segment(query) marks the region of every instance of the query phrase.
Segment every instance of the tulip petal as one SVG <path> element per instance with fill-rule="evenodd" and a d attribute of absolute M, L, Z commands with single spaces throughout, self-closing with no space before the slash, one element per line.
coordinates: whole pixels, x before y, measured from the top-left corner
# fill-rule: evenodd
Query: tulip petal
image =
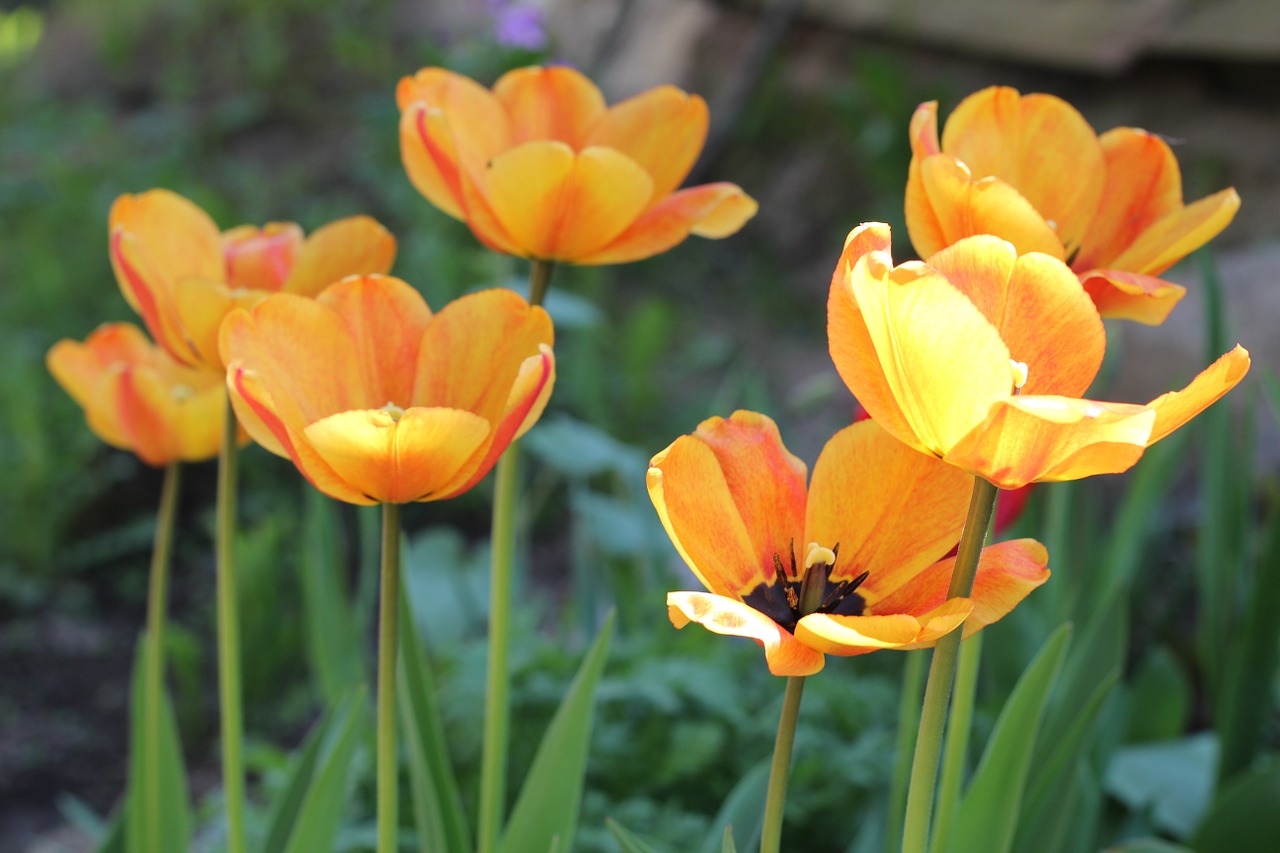
<path fill-rule="evenodd" d="M 412 185 L 432 204 L 453 218 L 465 220 L 464 199 L 454 145 L 448 122 L 441 110 L 421 102 L 411 103 L 400 116 L 399 131 L 402 161 Z"/>
<path fill-rule="evenodd" d="M 1155 277 L 1109 269 L 1093 269 L 1079 274 L 1082 285 L 1102 317 L 1106 318 L 1131 320 L 1148 325 L 1161 325 L 1186 292 L 1184 287 Z"/>
<path fill-rule="evenodd" d="M 127 281 L 120 268 L 116 268 L 117 278 L 126 299 L 134 310 L 144 314 L 139 288 L 155 293 L 166 291 L 179 281 L 192 277 L 222 280 L 225 274 L 221 235 L 215 223 L 202 209 L 182 196 L 164 189 L 155 189 L 136 195 L 123 194 L 115 200 L 109 214 L 109 227 L 112 237 L 114 257 L 115 234 L 127 234 L 142 254 L 132 265 L 136 274 L 142 277 L 142 281 Z"/>
<path fill-rule="evenodd" d="M 198 364 L 221 370 L 224 366 L 219 356 L 219 332 L 221 324 L 226 315 L 238 303 L 224 283 L 216 280 L 191 278 L 177 284 L 170 295 L 178 327 L 182 332 L 188 349 L 198 357 Z M 250 303 L 261 299 L 266 293 L 262 291 L 238 291 Z"/>
<path fill-rule="evenodd" d="M 648 204 L 652 191 L 653 182 L 648 173 L 626 156 L 608 148 L 590 147 L 578 153 L 572 170 L 562 186 L 554 227 L 551 257 L 570 260 L 599 250 L 607 245 L 633 224 Z"/>
<path fill-rule="evenodd" d="M 1234 349 L 1222 356 L 1202 372 L 1184 389 L 1162 395 L 1148 404 L 1156 413 L 1148 445 L 1160 440 L 1206 409 L 1239 383 L 1247 373 L 1252 363 L 1247 350 L 1238 345 Z"/>
<path fill-rule="evenodd" d="M 1240 205 L 1240 199 L 1234 189 L 1228 188 L 1163 216 L 1149 227 L 1121 254 L 1108 266 L 1147 275 L 1159 275 L 1191 252 L 1205 244 L 1229 225 Z"/>
<path fill-rule="evenodd" d="M 806 543 L 796 541 L 804 532 L 805 466 L 783 446 L 775 424 L 763 415 L 740 410 L 727 420 L 716 417 L 703 422 L 693 436 L 682 436 L 652 459 L 647 479 L 650 496 L 669 535 L 685 562 L 709 591 L 740 599 L 762 584 L 775 583 L 774 555 L 790 573 L 792 549 L 802 550 Z"/>
<path fill-rule="evenodd" d="M 553 257 L 564 188 L 574 170 L 576 158 L 574 151 L 566 144 L 556 141 L 534 141 L 503 152 L 490 161 L 484 177 L 483 192 L 501 226 L 519 248 L 519 254 L 530 257 L 548 259 Z"/>
<path fill-rule="evenodd" d="M 143 247 L 135 236 L 122 230 L 112 232 L 110 243 L 110 259 L 121 289 L 130 305 L 137 311 L 154 340 L 180 362 L 193 365 L 201 363 L 201 357 L 186 336 L 169 290 L 169 283 L 151 268 Z"/>
<path fill-rule="evenodd" d="M 998 330 L 1013 359 L 1028 365 L 1028 379 L 1022 390 L 1024 394 L 1079 396 L 1089 387 L 1101 366 L 1106 344 L 1105 330 L 1097 310 L 1072 271 L 1058 259 L 1039 253 L 1018 256 L 1011 245 L 991 236 L 978 236 L 961 241 L 929 258 L 928 262 L 969 298 Z"/>
<path fill-rule="evenodd" d="M 585 146 L 588 132 L 606 113 L 605 101 L 598 88 L 582 73 L 568 66 L 530 67 L 511 70 L 498 79 L 493 88 L 493 94 L 505 109 L 511 123 L 513 144 L 518 145 L 535 140 L 558 140 L 577 150 Z"/>
<path fill-rule="evenodd" d="M 821 670 L 824 664 L 823 655 L 798 641 L 793 635 L 759 612 L 737 600 L 718 595 L 695 592 L 671 592 L 667 597 L 670 620 L 679 629 L 691 622 L 696 622 L 713 632 L 725 635 L 748 637 L 757 641 L 764 649 L 770 673 L 780 676 L 811 675 Z"/>
<path fill-rule="evenodd" d="M 709 116 L 706 102 L 698 95 L 690 95 L 673 86 L 661 86 L 614 105 L 592 130 L 585 144 L 604 146 L 621 152 L 643 167 L 653 178 L 652 202 L 657 202 L 676 190 L 688 175 L 704 144 L 709 126 Z"/>
<path fill-rule="evenodd" d="M 313 297 L 329 285 L 350 275 L 383 274 L 389 272 L 396 256 L 396 240 L 377 220 L 367 216 L 355 216 L 333 222 L 318 229 L 306 240 L 282 289 L 287 292 Z"/>
<path fill-rule="evenodd" d="M 918 617 L 905 613 L 892 613 L 881 615 L 846 616 L 818 613 L 803 617 L 796 626 L 796 638 L 806 645 L 824 653 L 842 656 L 859 655 L 882 649 L 912 647 L 931 644 L 939 637 L 959 626 L 969 614 L 972 604 L 968 598 L 955 598 Z"/>
<path fill-rule="evenodd" d="M 1094 130 L 1072 106 L 1061 99 L 1047 94 L 1021 95 L 1009 87 L 989 87 L 964 99 L 947 119 L 941 138 L 942 151 L 962 161 L 976 180 L 992 176 L 1015 188 L 1053 229 L 1069 254 L 1080 245 L 1102 198 L 1105 171 L 1103 151 Z M 1030 251 L 1001 231 L 988 231 L 1018 244 L 1020 253 Z"/>
<path fill-rule="evenodd" d="M 857 591 L 869 607 L 907 582 L 916 574 L 943 556 L 958 541 L 973 481 L 969 474 L 897 441 L 873 421 L 866 420 L 842 429 L 828 441 L 815 465 L 810 483 L 804 539 L 828 547 L 840 546 L 830 581 L 841 581 L 869 571 L 870 575 Z"/>
<path fill-rule="evenodd" d="M 583 265 L 617 264 L 644 259 L 668 250 L 682 242 L 691 234 L 713 239 L 723 238 L 737 232 L 757 211 L 758 203 L 732 183 L 715 183 L 693 187 L 676 192 L 648 210 L 614 240 L 602 249 L 575 259 L 576 263 Z"/>
<path fill-rule="evenodd" d="M 348 411 L 336 414 L 306 426 L 305 436 L 318 455 L 350 486 L 378 502 L 402 503 L 428 499 L 443 484 L 451 479 L 488 437 L 490 426 L 483 418 L 466 411 L 436 408 L 410 408 L 397 419 L 384 409 Z"/>
<path fill-rule="evenodd" d="M 202 461 L 216 456 L 222 443 L 223 413 L 227 404 L 225 388 L 220 381 L 198 393 L 192 388 L 178 388 L 167 382 L 153 369 L 134 367 L 117 373 L 109 393 L 114 395 L 122 425 L 129 436 L 131 449 L 145 462 L 158 467 L 177 461 Z"/>
<path fill-rule="evenodd" d="M 1156 414 L 1150 407 L 1049 396 L 1018 396 L 995 402 L 988 417 L 946 453 L 945 461 L 978 474 L 1003 489 L 1019 488 L 1031 482 L 1073 480 L 1098 474 L 1123 472 L 1137 462 L 1147 445 Z"/>

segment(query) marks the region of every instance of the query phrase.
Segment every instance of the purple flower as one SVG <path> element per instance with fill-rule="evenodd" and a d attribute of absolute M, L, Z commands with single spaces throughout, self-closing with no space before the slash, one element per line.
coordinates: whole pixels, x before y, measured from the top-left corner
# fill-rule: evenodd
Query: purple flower
<path fill-rule="evenodd" d="M 543 13 L 541 9 L 520 5 L 512 0 L 489 0 L 490 12 L 494 20 L 494 35 L 497 42 L 501 45 L 532 50 L 540 50 L 546 46 L 547 40 Z"/>

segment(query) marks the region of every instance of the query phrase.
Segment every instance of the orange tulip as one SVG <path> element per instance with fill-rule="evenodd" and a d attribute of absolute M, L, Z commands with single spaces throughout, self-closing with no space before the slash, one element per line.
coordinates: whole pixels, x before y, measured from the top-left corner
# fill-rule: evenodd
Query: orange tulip
<path fill-rule="evenodd" d="M 1019 256 L 1012 244 L 988 235 L 965 238 L 922 262 L 892 266 L 889 226 L 872 222 L 852 231 L 834 274 L 828 302 L 829 349 L 841 377 L 875 421 L 904 443 L 1011 490 L 1032 482 L 1070 480 L 1129 469 L 1149 446 L 1178 428 L 1235 386 L 1250 368 L 1248 353 L 1237 345 L 1180 391 L 1167 393 L 1145 405 L 1097 402 L 1080 398 L 1095 377 L 1104 356 L 1105 332 L 1097 310 L 1064 263 L 1039 252 Z"/>
<path fill-rule="evenodd" d="M 343 279 L 312 299 L 290 294 L 269 295 L 250 310 L 234 309 L 222 327 L 221 346 L 235 413 L 250 435 L 268 450 L 291 459 L 314 486 L 331 497 L 356 504 L 437 500 L 461 494 L 483 478 L 509 444 L 531 427 L 541 415 L 554 383 L 553 330 L 547 313 L 508 290 L 490 290 L 462 297 L 433 315 L 416 289 L 391 276 L 373 275 Z"/>
<path fill-rule="evenodd" d="M 669 616 L 677 628 L 695 621 L 713 632 L 756 639 L 774 675 L 809 675 L 823 668 L 824 654 L 859 655 L 880 649 L 928 647 L 964 622 L 966 637 L 1002 617 L 1049 576 L 1046 550 L 1034 540 L 1019 540 L 988 547 L 982 554 L 972 598 L 946 598 L 954 559 L 943 557 L 959 538 L 973 482 L 963 472 L 906 448 L 869 420 L 840 430 L 825 446 L 806 491 L 806 466 L 787 451 L 772 419 L 741 410 L 727 420 L 713 417 L 654 457 L 647 477 L 650 496 L 675 547 L 708 592 L 669 592 Z"/>
<path fill-rule="evenodd" d="M 1213 238 L 1230 223 L 1239 206 L 1239 196 L 1230 188 L 1184 206 L 1179 166 L 1166 141 L 1145 131 L 1121 126 L 1099 137 L 1073 106 L 1045 93 L 1023 96 L 1009 87 L 990 87 L 964 99 L 948 119 L 939 144 L 936 101 L 920 105 L 911 122 L 912 159 L 906 195 L 906 217 L 911 239 L 921 258 L 928 257 L 964 237 L 986 233 L 1011 241 L 1020 253 L 1040 251 L 1069 263 L 1103 315 L 1159 325 L 1186 290 L 1158 277 L 1172 265 Z"/>
<path fill-rule="evenodd" d="M 218 329 L 223 318 L 234 306 L 249 307 L 270 293 L 283 292 L 311 296 L 346 275 L 388 272 L 395 258 L 396 241 L 383 227 L 369 217 L 357 216 L 329 223 L 304 240 L 303 230 L 293 223 L 273 223 L 261 228 L 242 225 L 223 234 L 205 212 L 182 196 L 158 188 L 138 195 L 121 195 L 114 203 L 109 216 L 111 261 L 121 290 L 132 308 L 138 312 L 155 340 L 181 362 L 224 369 L 218 353 Z"/>
<path fill-rule="evenodd" d="M 48 350 L 47 367 L 64 390 L 83 408 L 89 428 L 108 445 L 136 453 L 146 463 L 159 467 L 178 461 L 200 461 L 217 456 L 222 440 L 222 413 L 226 403 L 223 374 L 217 370 L 189 368 L 175 361 L 165 352 L 151 343 L 137 327 L 124 323 L 103 324 L 82 343 L 65 338 Z"/>
<path fill-rule="evenodd" d="M 671 86 L 660 87 L 609 107 L 592 81 L 570 67 L 526 67 L 506 73 L 489 91 L 470 79 L 441 68 L 426 68 L 400 81 L 397 91 L 402 157 L 410 180 L 429 201 L 452 217 L 465 221 L 480 241 L 496 251 L 543 260 L 591 264 L 613 264 L 643 259 L 670 249 L 692 234 L 717 239 L 736 233 L 755 213 L 758 204 L 733 183 L 716 183 L 677 190 L 701 152 L 709 125 L 705 101 Z"/>

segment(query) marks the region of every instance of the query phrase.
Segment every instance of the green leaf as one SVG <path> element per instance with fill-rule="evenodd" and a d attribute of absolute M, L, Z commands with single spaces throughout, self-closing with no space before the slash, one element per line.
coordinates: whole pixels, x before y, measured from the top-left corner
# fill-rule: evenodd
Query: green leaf
<path fill-rule="evenodd" d="M 125 807 L 125 849 L 130 853 L 168 853 L 189 848 L 192 822 L 184 763 L 172 708 L 161 681 L 158 695 L 152 695 L 153 688 L 146 677 L 149 656 L 157 653 L 145 632 L 140 638 L 135 659 L 130 709 L 131 729 L 129 757 L 129 781 Z M 144 791 L 156 790 L 155 809 L 149 809 Z M 154 762 L 148 760 L 148 756 L 157 756 Z"/>
<path fill-rule="evenodd" d="M 1280 759 L 1272 757 L 1240 775 L 1222 788 L 1215 802 L 1190 841 L 1190 846 L 1198 853 L 1274 853 L 1280 834 Z"/>
<path fill-rule="evenodd" d="M 1134 679 L 1131 691 L 1128 718 L 1128 730 L 1124 739 L 1129 743 L 1171 740 L 1186 732 L 1192 701 L 1192 690 L 1187 677 L 1177 659 L 1162 645 L 1150 652 Z"/>
<path fill-rule="evenodd" d="M 951 853 L 1005 853 L 1012 845 L 1022 796 L 1045 703 L 1060 669 L 1070 640 L 1070 624 L 1064 624 L 1053 633 L 1024 672 L 1006 702 L 959 807 L 946 849 Z"/>
<path fill-rule="evenodd" d="M 699 853 L 720 853 L 726 832 L 737 826 L 749 849 L 755 845 L 762 829 L 764 807 L 772 759 L 766 759 L 755 766 L 743 776 L 728 795 L 711 824 L 711 829 L 699 849 Z"/>
<path fill-rule="evenodd" d="M 502 837 L 500 849 L 503 853 L 543 853 L 559 839 L 559 849 L 571 850 L 582 792 L 595 704 L 595 691 L 604 669 L 616 618 L 612 611 L 605 620 L 599 635 L 586 655 L 561 704 L 544 734 Z"/>
<path fill-rule="evenodd" d="M 410 772 L 413 816 L 419 850 L 463 851 L 471 849 L 471 841 L 441 722 L 433 674 L 415 625 L 406 591 L 401 597 L 399 670 L 400 688 L 397 692 L 401 723 Z"/>
<path fill-rule="evenodd" d="M 1118 846 L 1110 848 L 1105 853 L 1196 853 L 1189 848 L 1174 843 L 1152 838 L 1145 838 L 1125 842 Z"/>
<path fill-rule="evenodd" d="M 316 772 L 323 755 L 328 755 L 331 764 L 338 732 L 350 724 L 351 720 L 357 718 L 362 706 L 363 689 L 348 692 L 348 696 L 335 702 L 328 711 L 311 729 L 293 761 L 284 786 L 272 806 L 267 824 L 268 830 L 260 853 L 284 853 L 299 822 L 299 815 L 315 780 L 326 771 Z"/>
<path fill-rule="evenodd" d="M 314 853 L 333 849 L 346 800 L 348 772 L 362 733 L 360 723 L 365 711 L 365 690 L 360 686 L 331 712 L 334 719 L 333 735 L 325 738 L 316 772 L 304 796 L 284 853 Z"/>
<path fill-rule="evenodd" d="M 733 839 L 732 826 L 726 825 L 723 835 L 723 839 L 721 847 L 720 853 L 737 853 Z"/>
<path fill-rule="evenodd" d="M 1203 733 L 1174 741 L 1125 747 L 1117 752 L 1107 769 L 1104 782 L 1106 790 L 1134 811 L 1149 812 L 1152 824 L 1178 838 L 1187 837 L 1205 813 L 1211 799 L 1218 754 L 1216 735 Z"/>
<path fill-rule="evenodd" d="M 607 828 L 619 845 L 624 853 L 659 853 L 655 848 L 624 827 L 612 818 L 606 818 L 605 823 Z"/>
<path fill-rule="evenodd" d="M 118 811 L 111 819 L 105 832 L 95 849 L 94 853 L 125 853 L 125 822 L 123 818 L 123 812 Z"/>
<path fill-rule="evenodd" d="M 307 660 L 319 694 L 326 704 L 333 703 L 350 688 L 364 681 L 363 659 L 352 607 L 343 580 L 338 520 L 334 501 L 315 490 L 309 490 L 303 526 L 303 554 L 300 571 Z"/>

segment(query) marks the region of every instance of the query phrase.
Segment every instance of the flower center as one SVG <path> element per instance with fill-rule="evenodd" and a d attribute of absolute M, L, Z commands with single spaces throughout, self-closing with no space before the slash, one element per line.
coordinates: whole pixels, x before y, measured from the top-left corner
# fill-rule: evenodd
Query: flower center
<path fill-rule="evenodd" d="M 387 413 L 391 418 L 393 422 L 398 422 L 405 413 L 405 409 L 390 401 L 389 401 L 378 410 Z"/>
<path fill-rule="evenodd" d="M 788 631 L 794 632 L 797 623 L 804 616 L 814 613 L 826 613 L 840 615 L 861 615 L 865 607 L 865 599 L 855 591 L 870 575 L 866 571 L 855 577 L 833 582 L 831 575 L 837 559 L 839 545 L 829 548 L 811 542 L 806 550 L 803 573 L 797 567 L 793 541 L 790 556 L 790 572 L 784 567 L 782 557 L 775 552 L 773 558 L 775 577 L 773 582 L 760 584 L 743 598 L 744 602 L 770 618 Z"/>
<path fill-rule="evenodd" d="M 1026 363 L 1010 359 L 1010 364 L 1013 377 L 1013 394 L 1020 394 L 1028 379 L 1029 374 L 1029 370 Z"/>

